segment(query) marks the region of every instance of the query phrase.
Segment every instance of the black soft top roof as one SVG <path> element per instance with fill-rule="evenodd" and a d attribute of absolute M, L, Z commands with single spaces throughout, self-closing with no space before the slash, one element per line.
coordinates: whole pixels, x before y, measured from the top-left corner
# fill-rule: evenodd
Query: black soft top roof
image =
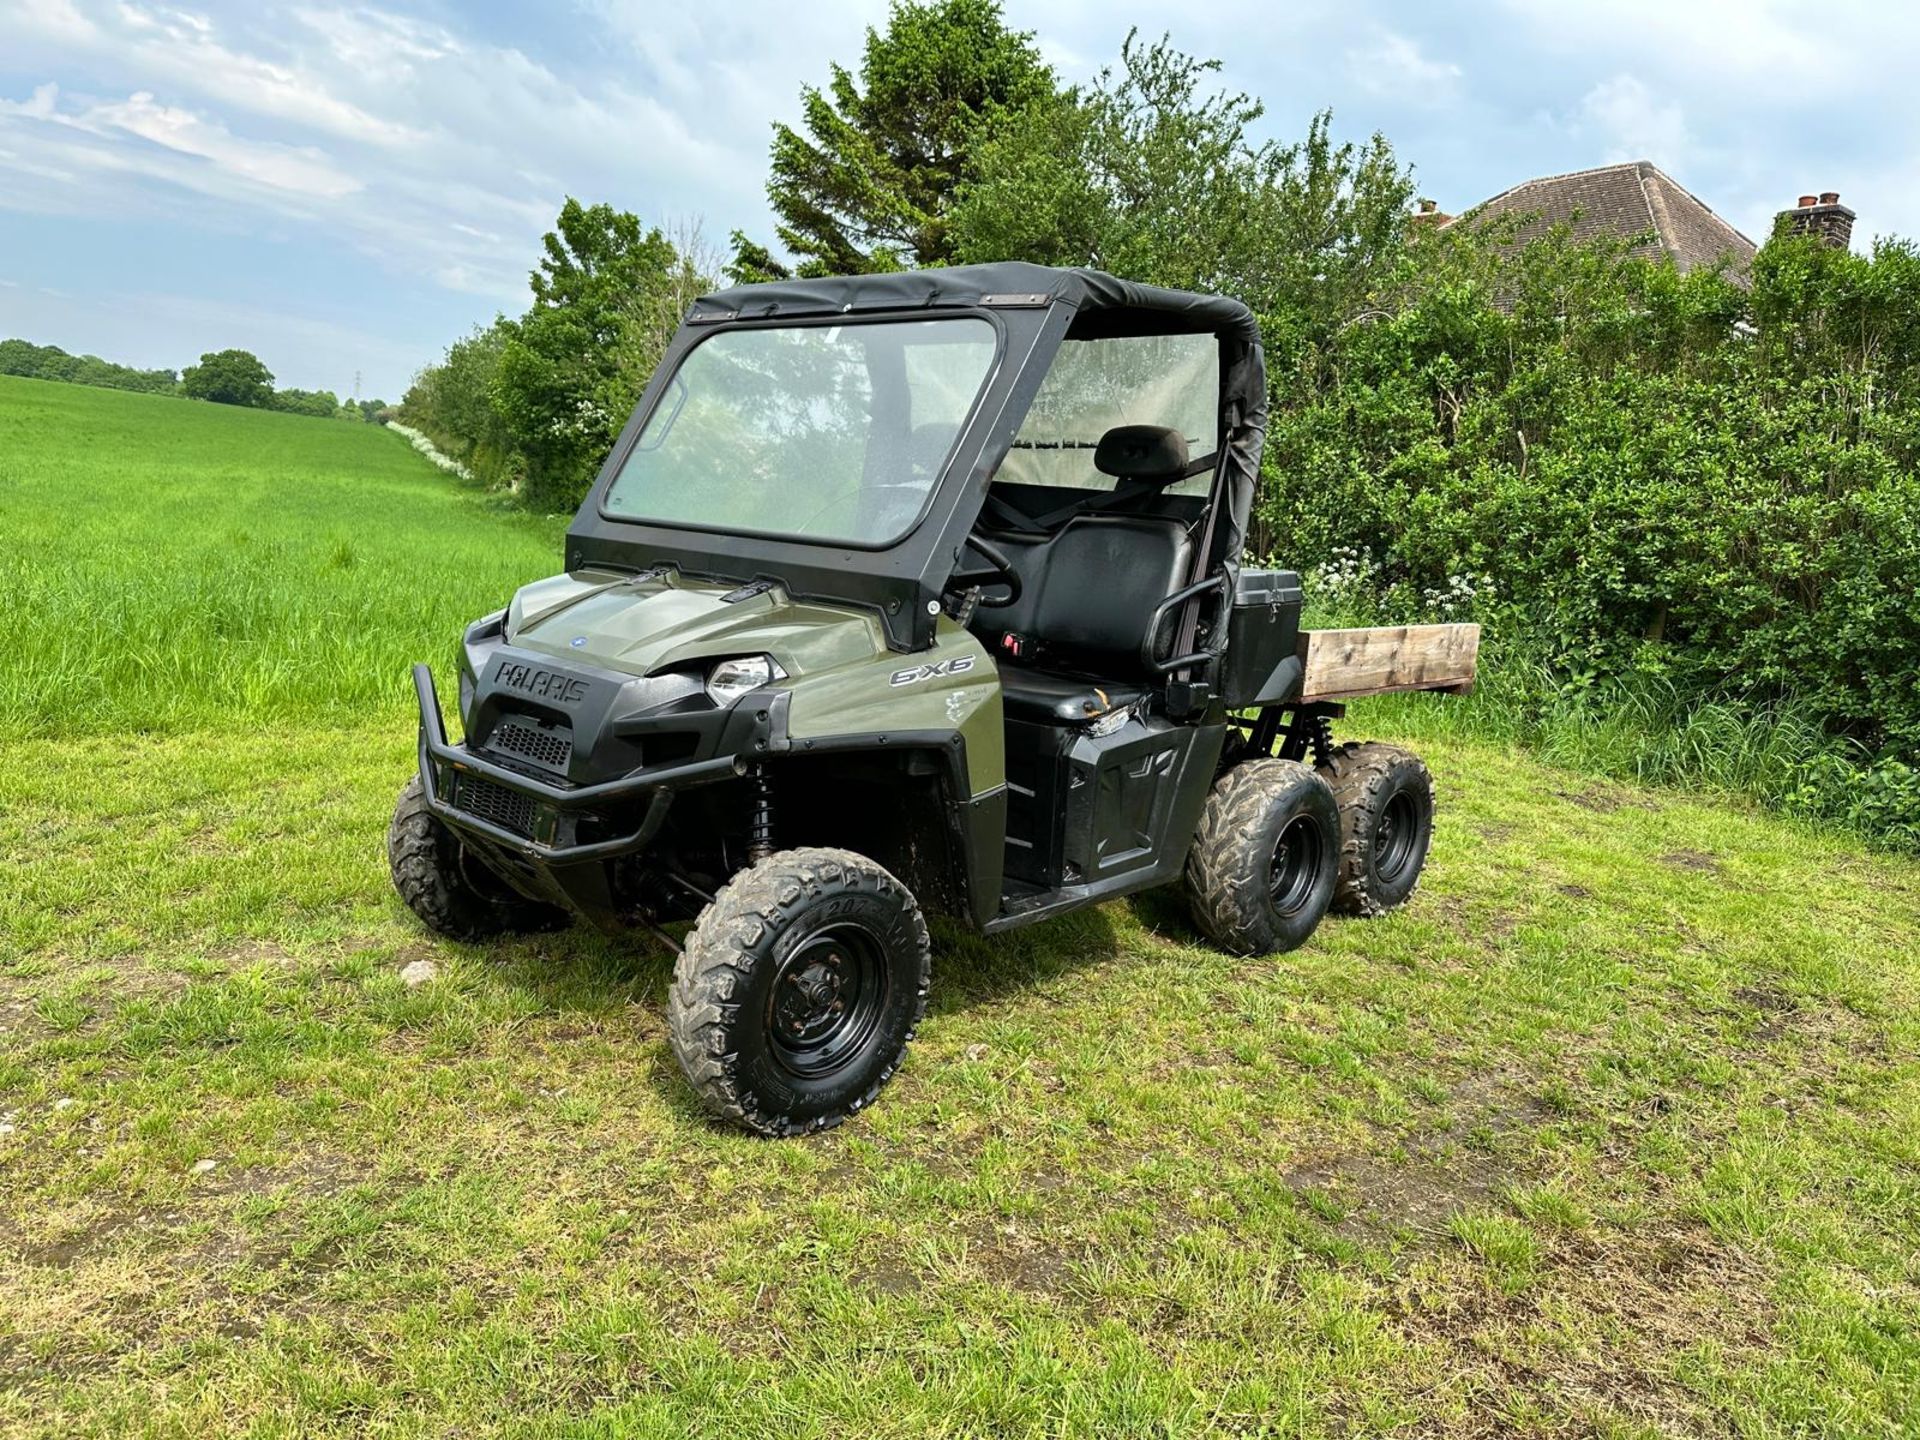
<path fill-rule="evenodd" d="M 970 266 L 773 282 L 732 288 L 696 300 L 687 317 L 690 323 L 921 308 L 1060 304 L 1077 311 L 1071 334 L 1084 339 L 1106 333 L 1212 333 L 1250 343 L 1258 341 L 1257 323 L 1248 308 L 1238 300 L 1143 285 L 1091 269 L 1050 267 L 1012 261 Z"/>

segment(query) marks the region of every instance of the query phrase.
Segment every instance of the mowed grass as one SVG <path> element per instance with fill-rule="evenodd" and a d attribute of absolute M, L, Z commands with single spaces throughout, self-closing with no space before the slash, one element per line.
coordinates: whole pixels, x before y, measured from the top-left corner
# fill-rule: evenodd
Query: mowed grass
<path fill-rule="evenodd" d="M 1382 921 L 1333 921 L 1295 955 L 1248 962 L 1200 945 L 1170 894 L 1110 906 L 991 942 L 938 928 L 934 1005 L 905 1069 L 870 1113 L 816 1141 L 767 1144 L 711 1127 L 694 1108 L 666 1049 L 662 1007 L 671 958 L 654 945 L 575 932 L 486 948 L 427 937 L 388 893 L 380 837 L 413 756 L 404 700 L 364 676 L 365 716 L 297 684 L 299 661 L 241 723 L 177 711 L 169 734 L 24 725 L 0 759 L 0 1431 L 25 1435 L 1027 1436 L 1032 1435 L 1906 1435 L 1920 1431 L 1920 868 L 1741 808 L 1588 780 L 1434 728 L 1420 744 L 1441 786 L 1437 850 L 1414 903 Z M 427 652 L 504 595 L 407 553 L 406 526 L 502 567 L 531 540 L 398 451 L 390 513 L 361 463 L 372 436 L 326 422 L 214 414 L 210 423 L 273 422 L 286 466 L 307 476 L 302 531 L 328 527 L 327 492 L 399 564 L 364 581 L 397 611 L 374 623 L 403 659 L 442 582 L 467 587 Z M 65 504 L 96 526 L 126 501 L 116 453 L 66 463 Z M 138 679 L 108 630 L 92 638 L 108 670 Z M 408 991 L 398 970 L 424 957 L 440 976 Z M 261 520 L 256 543 L 311 553 Z M 63 583 L 110 596 L 108 583 L 74 568 Z M 9 391 L 0 391 L 0 434 L 20 435 Z M 1386 722 L 1416 733 L 1423 712 L 1397 707 Z"/>

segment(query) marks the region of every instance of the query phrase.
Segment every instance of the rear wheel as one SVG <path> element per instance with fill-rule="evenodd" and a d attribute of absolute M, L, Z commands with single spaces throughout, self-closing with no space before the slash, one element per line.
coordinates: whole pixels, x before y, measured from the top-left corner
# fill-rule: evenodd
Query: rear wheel
<path fill-rule="evenodd" d="M 1342 744 L 1320 768 L 1338 801 L 1341 832 L 1339 876 L 1333 908 L 1349 915 L 1378 916 L 1406 901 L 1416 886 L 1431 844 L 1434 807 L 1432 781 L 1426 766 L 1415 754 L 1397 747 L 1372 742 Z"/>
<path fill-rule="evenodd" d="M 401 792 L 388 832 L 387 847 L 391 879 L 402 900 L 431 931 L 456 940 L 471 941 L 508 933 L 528 933 L 563 928 L 571 919 L 564 910 L 522 897 L 461 844 L 459 839 L 428 807 L 421 779 L 416 775 Z"/>
<path fill-rule="evenodd" d="M 1195 923 L 1218 947 L 1239 954 L 1271 954 L 1295 949 L 1312 935 L 1331 902 L 1337 871 L 1339 816 L 1331 790 L 1320 776 L 1300 762 L 1262 758 L 1243 762 L 1218 780 L 1211 793 L 1186 864 L 1186 886 Z"/>
<path fill-rule="evenodd" d="M 924 1011 L 930 977 L 930 943 L 924 919 L 912 896 L 890 873 L 866 858 L 844 850 L 809 848 L 780 852 L 741 871 L 721 889 L 688 934 L 676 968 L 668 1009 L 672 1051 L 697 1094 L 718 1115 L 752 1132 L 770 1136 L 792 1136 L 830 1128 L 867 1105 L 897 1070 Z"/>

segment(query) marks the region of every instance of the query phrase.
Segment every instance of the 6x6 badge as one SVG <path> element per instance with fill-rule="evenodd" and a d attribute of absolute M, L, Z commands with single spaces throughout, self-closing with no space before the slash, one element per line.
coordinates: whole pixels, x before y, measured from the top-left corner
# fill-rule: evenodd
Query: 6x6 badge
<path fill-rule="evenodd" d="M 945 678 L 959 675 L 971 670 L 975 663 L 975 656 L 963 655 L 941 661 L 892 672 L 889 684 L 895 688 L 927 680 Z"/>

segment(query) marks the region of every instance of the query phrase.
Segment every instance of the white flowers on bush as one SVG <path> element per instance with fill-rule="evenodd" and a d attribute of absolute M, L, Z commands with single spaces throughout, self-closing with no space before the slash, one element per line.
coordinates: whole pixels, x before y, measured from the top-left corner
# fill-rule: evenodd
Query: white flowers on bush
<path fill-rule="evenodd" d="M 1417 602 L 1407 581 L 1389 581 L 1368 547 L 1335 546 L 1327 560 L 1304 573 L 1303 582 L 1311 607 L 1320 613 L 1323 623 L 1407 623 L 1425 617 L 1459 617 L 1473 614 L 1477 606 L 1492 597 L 1495 583 L 1490 575 L 1466 573 L 1448 575 L 1445 586 L 1421 589 Z"/>
<path fill-rule="evenodd" d="M 473 479 L 466 467 L 440 451 L 423 432 L 397 422 L 389 421 L 386 427 L 408 439 L 413 448 L 438 467 L 463 479 Z"/>
<path fill-rule="evenodd" d="M 550 427 L 551 433 L 558 437 L 570 439 L 589 439 L 602 438 L 606 435 L 612 417 L 608 411 L 591 397 L 581 397 L 576 403 L 574 413 L 571 417 L 557 421 Z"/>
<path fill-rule="evenodd" d="M 1490 575 L 1449 575 L 1446 587 L 1423 589 L 1423 597 L 1429 610 L 1449 615 L 1471 611 L 1477 599 L 1492 596 L 1495 583 Z"/>
<path fill-rule="evenodd" d="M 1341 546 L 1333 549 L 1328 560 L 1308 571 L 1304 578 L 1305 586 L 1314 597 L 1331 603 L 1343 600 L 1371 596 L 1377 588 L 1378 569 L 1370 550 Z"/>

